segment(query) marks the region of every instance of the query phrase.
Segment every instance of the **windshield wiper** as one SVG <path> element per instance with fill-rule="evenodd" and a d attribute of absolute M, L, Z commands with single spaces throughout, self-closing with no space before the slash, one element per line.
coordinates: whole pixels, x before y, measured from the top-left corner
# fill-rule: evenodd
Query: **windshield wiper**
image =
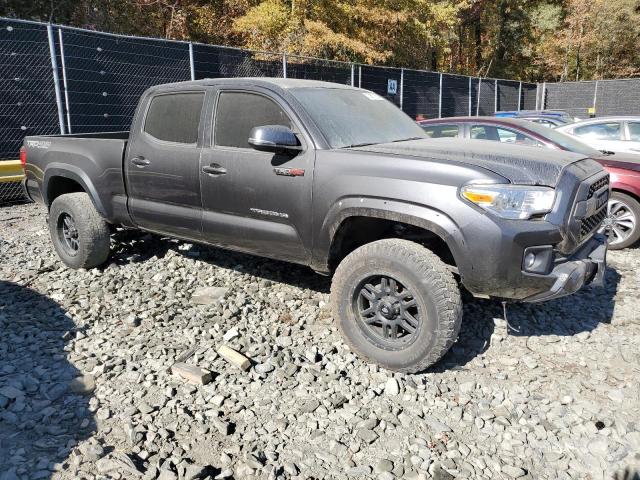
<path fill-rule="evenodd" d="M 377 142 L 365 142 L 363 143 L 353 144 L 347 145 L 340 148 L 353 148 L 366 146 L 375 145 L 379 143 Z"/>
<path fill-rule="evenodd" d="M 424 139 L 426 137 L 410 137 L 408 138 L 396 140 L 394 140 L 390 143 L 402 142 L 407 141 Z"/>

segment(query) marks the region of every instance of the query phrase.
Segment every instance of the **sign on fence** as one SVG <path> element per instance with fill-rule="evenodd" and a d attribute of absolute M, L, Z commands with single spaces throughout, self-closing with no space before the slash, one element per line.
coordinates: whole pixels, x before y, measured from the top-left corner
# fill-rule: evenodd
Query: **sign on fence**
<path fill-rule="evenodd" d="M 387 94 L 390 95 L 396 95 L 398 90 L 398 84 L 396 79 L 388 79 L 387 86 Z"/>

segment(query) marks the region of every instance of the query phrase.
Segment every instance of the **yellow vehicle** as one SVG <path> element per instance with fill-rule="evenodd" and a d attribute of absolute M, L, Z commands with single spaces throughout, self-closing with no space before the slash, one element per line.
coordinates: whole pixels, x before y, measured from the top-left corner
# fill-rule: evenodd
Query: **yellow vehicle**
<path fill-rule="evenodd" d="M 19 182 L 24 178 L 24 174 L 22 166 L 20 160 L 0 160 L 0 183 Z"/>
<path fill-rule="evenodd" d="M 24 177 L 24 171 L 20 160 L 0 160 L 0 204 L 6 202 L 11 202 L 25 198 L 22 192 L 22 187 L 20 183 Z"/>

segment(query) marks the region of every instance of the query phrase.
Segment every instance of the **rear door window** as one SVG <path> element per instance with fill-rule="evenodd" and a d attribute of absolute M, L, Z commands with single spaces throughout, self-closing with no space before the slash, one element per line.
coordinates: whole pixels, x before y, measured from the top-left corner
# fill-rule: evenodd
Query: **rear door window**
<path fill-rule="evenodd" d="M 431 125 L 427 124 L 422 126 L 423 129 L 429 138 L 435 138 L 458 137 L 459 131 L 459 126 L 454 124 L 440 125 Z"/>
<path fill-rule="evenodd" d="M 574 135 L 588 139 L 595 140 L 621 140 L 621 124 L 618 122 L 602 122 L 604 123 L 599 123 L 587 125 L 575 128 L 573 131 Z"/>
<path fill-rule="evenodd" d="M 640 122 L 628 122 L 628 124 L 629 140 L 633 141 L 640 142 Z"/>
<path fill-rule="evenodd" d="M 490 125 L 473 125 L 471 128 L 471 138 L 476 139 L 498 141 L 502 143 L 507 143 L 520 145 L 541 147 L 543 144 L 539 142 L 534 138 L 530 136 L 514 130 Z"/>
<path fill-rule="evenodd" d="M 183 93 L 161 94 L 152 98 L 145 118 L 144 129 L 146 133 L 158 140 L 175 143 L 192 144 L 197 143 L 200 118 L 204 100 L 204 92 L 185 92 Z"/>
<path fill-rule="evenodd" d="M 292 128 L 292 122 L 282 108 L 272 100 L 262 95 L 246 92 L 221 92 L 217 104 L 214 131 L 214 142 L 216 146 L 223 146 L 241 148 L 251 148 L 248 141 L 252 128 L 260 126 L 273 125 L 279 125 Z"/>

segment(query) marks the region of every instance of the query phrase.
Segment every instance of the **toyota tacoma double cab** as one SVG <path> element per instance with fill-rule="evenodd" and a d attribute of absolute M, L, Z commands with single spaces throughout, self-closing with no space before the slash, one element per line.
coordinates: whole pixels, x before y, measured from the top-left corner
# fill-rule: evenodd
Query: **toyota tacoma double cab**
<path fill-rule="evenodd" d="M 605 268 L 606 240 L 597 232 L 606 214 L 610 178 L 597 162 L 580 154 L 470 140 L 428 139 L 419 125 L 391 103 L 371 91 L 336 84 L 295 79 L 231 78 L 199 80 L 151 87 L 142 95 L 129 132 L 26 137 L 21 155 L 26 168 L 25 189 L 31 198 L 46 205 L 52 243 L 63 263 L 72 268 L 93 268 L 108 261 L 111 231 L 116 225 L 305 265 L 322 274 L 332 274 L 331 299 L 334 318 L 347 344 L 360 355 L 394 371 L 417 372 L 438 361 L 456 340 L 462 320 L 461 287 L 478 297 L 534 303 L 570 294 L 589 283 L 602 284 Z"/>

